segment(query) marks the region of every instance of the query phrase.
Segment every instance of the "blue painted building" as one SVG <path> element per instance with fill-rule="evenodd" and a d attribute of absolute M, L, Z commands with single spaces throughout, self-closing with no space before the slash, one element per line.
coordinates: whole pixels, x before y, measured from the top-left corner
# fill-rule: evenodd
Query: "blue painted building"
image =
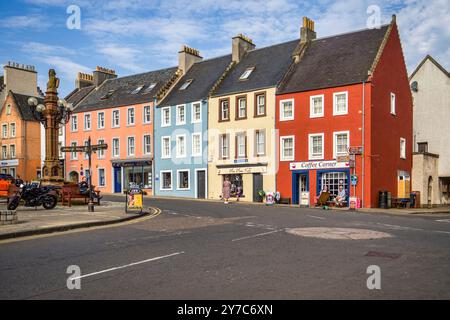
<path fill-rule="evenodd" d="M 208 174 L 207 170 L 208 142 L 208 96 L 211 89 L 231 63 L 231 55 L 202 61 L 198 51 L 184 46 L 179 53 L 179 69 L 183 72 L 182 76 L 162 101 L 155 107 L 154 118 L 154 194 L 161 196 L 186 197 L 193 198 L 206 198 L 208 193 Z"/>

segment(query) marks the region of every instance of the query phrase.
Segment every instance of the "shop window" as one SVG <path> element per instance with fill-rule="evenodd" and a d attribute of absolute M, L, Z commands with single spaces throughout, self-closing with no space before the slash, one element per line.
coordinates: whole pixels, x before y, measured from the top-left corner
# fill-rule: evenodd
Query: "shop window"
<path fill-rule="evenodd" d="M 133 183 L 147 189 L 152 189 L 152 182 L 151 184 L 152 177 L 152 171 L 151 166 L 145 165 L 146 166 L 140 165 L 135 165 L 137 166 L 124 167 L 124 173 L 125 185 L 127 186 L 131 183 Z"/>
<path fill-rule="evenodd" d="M 236 197 L 238 190 L 242 190 L 241 192 L 242 196 L 240 197 L 244 196 L 245 189 L 244 188 L 243 182 L 243 178 L 242 174 L 233 174 L 229 175 L 223 175 L 223 180 L 224 182 L 226 178 L 228 178 L 231 184 L 231 192 L 230 190 L 231 197 Z"/>
<path fill-rule="evenodd" d="M 177 189 L 181 190 L 185 190 L 189 189 L 189 170 L 180 170 L 179 172 L 178 170 L 177 188 Z"/>
<path fill-rule="evenodd" d="M 348 196 L 348 183 L 347 174 L 344 172 L 328 172 L 326 173 L 322 173 L 320 178 L 319 181 L 320 183 L 319 190 L 323 190 L 324 187 L 327 187 L 329 193 L 334 196 L 338 195 L 339 190 L 339 186 L 342 186 Z"/>

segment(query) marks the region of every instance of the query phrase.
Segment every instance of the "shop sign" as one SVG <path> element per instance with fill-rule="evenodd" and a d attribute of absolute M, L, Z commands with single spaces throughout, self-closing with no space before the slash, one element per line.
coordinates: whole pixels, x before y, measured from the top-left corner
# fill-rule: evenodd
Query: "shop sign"
<path fill-rule="evenodd" d="M 328 161 L 309 161 L 307 162 L 301 162 L 291 163 L 290 166 L 290 170 L 305 170 L 324 169 L 348 168 L 350 167 L 348 162 Z"/>
<path fill-rule="evenodd" d="M 348 148 L 348 153 L 351 154 L 359 155 L 363 154 L 363 147 L 361 146 L 353 146 Z"/>
<path fill-rule="evenodd" d="M 142 190 L 139 185 L 133 184 L 130 183 L 130 185 L 127 191 L 126 200 L 127 201 L 126 206 L 126 212 L 128 212 L 128 210 L 140 210 L 141 213 L 143 210 L 143 194 Z"/>
<path fill-rule="evenodd" d="M 234 168 L 218 169 L 218 173 L 219 175 L 232 174 L 242 174 L 261 173 L 266 173 L 267 171 L 267 167 L 263 166 L 258 166 L 256 167 L 244 167 Z"/>
<path fill-rule="evenodd" d="M 0 162 L 0 166 L 18 166 L 19 164 L 19 160 L 17 159 L 14 159 L 10 160 L 1 160 Z"/>
<path fill-rule="evenodd" d="M 310 194 L 309 192 L 301 192 L 300 201 L 300 205 L 303 206 L 309 206 L 309 202 Z"/>

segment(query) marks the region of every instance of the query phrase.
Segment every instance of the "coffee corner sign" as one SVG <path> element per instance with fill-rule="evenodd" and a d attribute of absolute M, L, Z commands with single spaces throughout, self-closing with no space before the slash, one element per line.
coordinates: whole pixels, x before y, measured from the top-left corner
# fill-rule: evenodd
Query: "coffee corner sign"
<path fill-rule="evenodd" d="M 349 162 L 327 161 L 311 161 L 307 162 L 300 162 L 290 163 L 290 170 L 302 170 L 321 169 L 327 169 L 344 168 L 348 168 L 350 167 Z"/>

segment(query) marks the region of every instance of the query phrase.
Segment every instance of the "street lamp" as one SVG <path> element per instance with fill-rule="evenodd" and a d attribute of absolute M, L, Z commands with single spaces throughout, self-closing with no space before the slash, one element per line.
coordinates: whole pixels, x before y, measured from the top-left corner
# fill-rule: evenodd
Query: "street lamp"
<path fill-rule="evenodd" d="M 61 166 L 59 162 L 58 139 L 59 127 L 68 123 L 71 114 L 74 108 L 72 104 L 63 99 L 59 99 L 57 89 L 59 86 L 59 80 L 54 69 L 49 69 L 49 80 L 47 84 L 47 89 L 43 104 L 39 104 L 38 98 L 32 97 L 28 98 L 28 104 L 31 108 L 34 118 L 41 122 L 45 129 L 46 152 L 43 170 L 43 182 L 45 183 L 64 182 L 63 174 Z"/>

